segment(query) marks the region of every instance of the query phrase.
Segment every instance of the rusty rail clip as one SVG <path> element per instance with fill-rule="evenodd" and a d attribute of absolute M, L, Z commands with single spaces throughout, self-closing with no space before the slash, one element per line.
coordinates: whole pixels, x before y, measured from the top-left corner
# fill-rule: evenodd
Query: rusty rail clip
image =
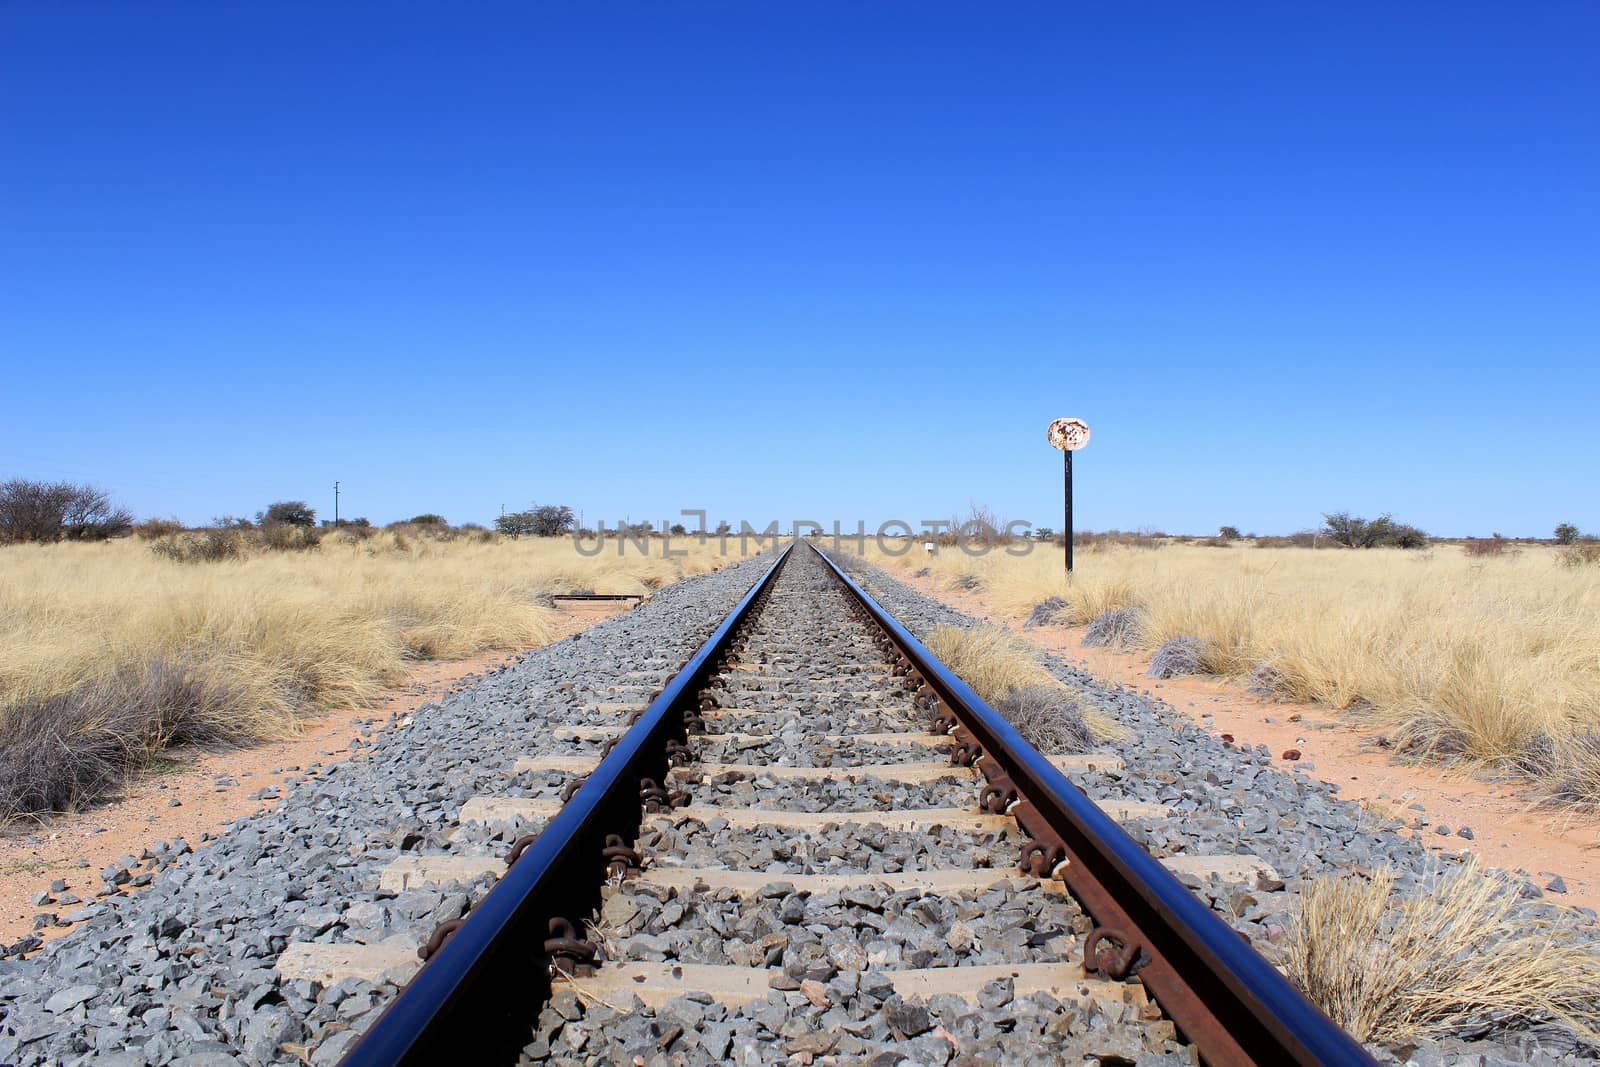
<path fill-rule="evenodd" d="M 551 936 L 543 942 L 544 952 L 551 957 L 550 966 L 552 974 L 557 972 L 574 977 L 591 976 L 595 971 L 594 962 L 597 952 L 596 946 L 591 942 L 577 937 L 576 929 L 570 921 L 561 917 L 552 917 L 548 923 L 548 931 Z"/>
<path fill-rule="evenodd" d="M 671 802 L 669 793 L 653 778 L 640 778 L 640 798 L 647 813 L 658 813 L 670 810 Z"/>
<path fill-rule="evenodd" d="M 991 814 L 1000 815 L 1006 814 L 1012 805 L 1020 801 L 1019 793 L 1009 779 L 1001 778 L 987 785 L 980 796 L 980 807 Z"/>
<path fill-rule="evenodd" d="M 1019 862 L 1019 869 L 1040 878 L 1049 878 L 1057 865 L 1066 859 L 1065 849 L 1060 845 L 1031 837 L 1022 847 Z"/>
<path fill-rule="evenodd" d="M 606 859 L 608 876 L 619 881 L 625 878 L 631 873 L 636 873 L 642 864 L 642 858 L 639 853 L 627 845 L 623 838 L 616 834 L 608 834 L 605 839 L 605 847 L 602 851 L 602 856 Z"/>
<path fill-rule="evenodd" d="M 1119 928 L 1113 927 L 1097 926 L 1086 936 L 1083 967 L 1086 973 L 1101 973 L 1114 980 L 1120 980 L 1128 976 L 1133 970 L 1140 953 L 1139 943 Z M 1110 952 L 1102 951 L 1102 944 L 1113 948 Z"/>
<path fill-rule="evenodd" d="M 538 840 L 539 834 L 528 834 L 518 837 L 508 851 L 505 857 L 505 862 L 508 867 L 514 865 L 528 848 Z"/>
<path fill-rule="evenodd" d="M 466 917 L 462 916 L 440 923 L 435 929 L 425 944 L 418 948 L 418 955 L 421 960 L 426 961 L 440 949 L 448 938 L 456 932 L 466 921 Z"/>
<path fill-rule="evenodd" d="M 971 767 L 983 756 L 982 746 L 974 740 L 965 740 L 959 742 L 951 751 L 949 762 L 952 766 L 965 767 Z"/>

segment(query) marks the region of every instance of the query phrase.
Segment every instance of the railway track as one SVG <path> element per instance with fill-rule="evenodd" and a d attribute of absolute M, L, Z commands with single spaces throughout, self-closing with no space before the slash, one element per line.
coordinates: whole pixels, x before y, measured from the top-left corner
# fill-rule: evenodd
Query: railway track
<path fill-rule="evenodd" d="M 346 1065 L 535 1060 L 642 1063 L 869 1061 L 1064 1062 L 1091 1056 L 1108 1062 L 1371 1063 L 1363 1049 L 1313 1008 L 1173 874 L 1268 886 L 1275 875 L 1265 862 L 1241 854 L 1154 860 L 1118 824 L 1180 817 L 1160 804 L 1089 800 L 1072 782 L 1119 769 L 1121 758 L 1107 753 L 1039 754 L 823 554 L 800 541 L 789 547 L 685 665 L 650 662 L 628 680 L 653 698 L 592 704 L 556 731 L 554 749 L 516 763 L 516 789 L 466 799 L 456 849 L 398 858 L 382 875 L 388 889 L 499 877 L 465 918 L 443 924 L 423 950 L 428 962 L 343 1058 Z M 382 959 L 332 960 L 329 945 L 291 944 L 277 964 L 286 977 L 380 967 Z M 494 837 L 516 836 L 507 858 L 488 849 Z"/>

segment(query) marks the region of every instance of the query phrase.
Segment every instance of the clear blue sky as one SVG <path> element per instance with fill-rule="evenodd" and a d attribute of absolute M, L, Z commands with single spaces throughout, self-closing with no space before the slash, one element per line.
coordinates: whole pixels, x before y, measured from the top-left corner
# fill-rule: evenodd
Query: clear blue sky
<path fill-rule="evenodd" d="M 1292 531 L 1332 509 L 1393 513 L 1442 534 L 1545 534 L 1563 519 L 1600 530 L 1595 443 L 1600 375 L 1600 5 L 1557 3 L 1000 5 L 910 3 L 490 5 L 9 2 L 0 6 L 0 474 L 94 480 L 142 514 L 250 513 L 275 498 L 307 498 L 326 514 L 339 478 L 346 512 L 386 521 L 429 509 L 466 522 L 535 500 L 640 520 L 705 506 L 715 518 L 928 519 L 975 502 L 1059 527 L 1059 457 L 1043 439 L 1051 417 L 1081 415 L 1095 431 L 1078 464 L 1079 526 Z"/>

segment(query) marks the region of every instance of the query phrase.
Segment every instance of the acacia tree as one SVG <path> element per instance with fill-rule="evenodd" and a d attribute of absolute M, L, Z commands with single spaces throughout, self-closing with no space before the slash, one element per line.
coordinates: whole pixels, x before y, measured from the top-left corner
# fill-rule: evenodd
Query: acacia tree
<path fill-rule="evenodd" d="M 311 527 L 316 525 L 316 511 L 303 501 L 280 501 L 272 504 L 264 511 L 257 513 L 256 522 L 260 526 L 281 525 Z"/>
<path fill-rule="evenodd" d="M 1347 511 L 1325 514 L 1325 533 L 1335 542 L 1353 548 L 1394 547 L 1410 549 L 1427 547 L 1428 537 L 1420 528 L 1395 521 L 1387 512 L 1372 520 L 1351 516 Z"/>
<path fill-rule="evenodd" d="M 1581 535 L 1579 528 L 1571 523 L 1561 523 L 1555 528 L 1554 537 L 1558 544 L 1567 545 L 1576 543 Z"/>
<path fill-rule="evenodd" d="M 496 519 L 496 529 L 514 538 L 525 535 L 534 536 L 557 536 L 569 532 L 575 524 L 574 513 L 570 507 L 563 505 L 535 505 L 528 510 L 504 514 Z"/>

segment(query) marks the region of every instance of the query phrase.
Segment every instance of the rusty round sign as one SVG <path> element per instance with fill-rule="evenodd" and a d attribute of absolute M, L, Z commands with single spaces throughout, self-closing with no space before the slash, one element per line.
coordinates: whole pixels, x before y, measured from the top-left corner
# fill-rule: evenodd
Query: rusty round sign
<path fill-rule="evenodd" d="M 1090 430 L 1086 423 L 1078 418 L 1061 418 L 1053 421 L 1048 427 L 1048 439 L 1053 448 L 1063 451 L 1075 451 L 1084 447 L 1089 442 Z"/>

